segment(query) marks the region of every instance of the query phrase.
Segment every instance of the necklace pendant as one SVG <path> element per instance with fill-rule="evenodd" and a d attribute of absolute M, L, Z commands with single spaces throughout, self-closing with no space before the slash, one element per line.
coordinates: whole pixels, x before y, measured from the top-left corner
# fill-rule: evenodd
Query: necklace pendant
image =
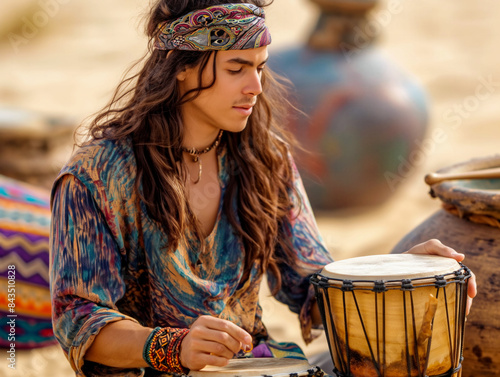
<path fill-rule="evenodd" d="M 199 183 L 201 179 L 202 171 L 202 166 L 201 159 L 198 159 L 199 168 L 198 171 L 198 176 L 196 180 L 192 182 L 195 184 Z"/>
<path fill-rule="evenodd" d="M 194 148 L 189 149 L 184 147 L 182 147 L 182 151 L 187 153 L 190 154 L 194 163 L 198 163 L 198 176 L 196 180 L 191 182 L 193 182 L 193 184 L 197 184 L 201 179 L 202 169 L 202 163 L 200 157 L 201 154 L 203 154 L 207 153 L 218 146 L 223 133 L 223 130 L 221 129 L 216 139 L 213 143 L 213 144 L 206 148 L 202 150 L 198 150 Z"/>

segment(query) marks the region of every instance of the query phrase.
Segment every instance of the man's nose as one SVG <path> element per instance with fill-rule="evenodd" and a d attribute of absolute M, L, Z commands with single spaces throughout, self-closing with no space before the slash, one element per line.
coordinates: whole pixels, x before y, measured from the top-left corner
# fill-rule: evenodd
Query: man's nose
<path fill-rule="evenodd" d="M 250 75 L 247 83 L 244 89 L 244 93 L 243 94 L 249 95 L 256 96 L 262 93 L 262 80 L 261 73 L 257 71 L 253 71 Z"/>

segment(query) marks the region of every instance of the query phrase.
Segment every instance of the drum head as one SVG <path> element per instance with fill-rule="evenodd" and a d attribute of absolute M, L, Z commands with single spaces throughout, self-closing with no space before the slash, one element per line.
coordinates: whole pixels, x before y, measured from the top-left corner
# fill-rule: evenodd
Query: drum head
<path fill-rule="evenodd" d="M 299 375 L 308 375 L 307 371 L 314 368 L 306 360 L 302 360 L 287 358 L 250 358 L 246 359 L 230 359 L 228 365 L 224 367 L 207 366 L 199 371 L 193 371 L 189 373 L 189 377 L 215 377 L 221 375 L 239 377 L 256 377 L 265 375 L 272 376 L 288 376 L 295 373 Z"/>
<path fill-rule="evenodd" d="M 369 281 L 378 280 L 391 280 L 412 279 L 430 277 L 437 275 L 443 275 L 452 273 L 460 269 L 460 265 L 455 260 L 451 258 L 429 255 L 403 254 L 388 254 L 386 255 L 376 255 L 347 259 L 331 263 L 324 268 L 321 275 L 330 278 L 345 280 L 365 280 Z"/>

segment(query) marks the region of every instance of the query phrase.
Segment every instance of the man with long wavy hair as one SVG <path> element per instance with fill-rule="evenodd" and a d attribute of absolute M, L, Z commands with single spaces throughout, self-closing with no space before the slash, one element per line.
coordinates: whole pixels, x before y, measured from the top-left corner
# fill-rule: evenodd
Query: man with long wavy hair
<path fill-rule="evenodd" d="M 332 260 L 321 238 L 291 154 L 292 140 L 282 127 L 285 105 L 283 88 L 266 67 L 271 36 L 264 21 L 263 0 L 249 2 L 210 0 L 159 0 L 155 4 L 146 26 L 151 45 L 140 73 L 121 83 L 111 102 L 91 123 L 89 138 L 75 153 L 57 177 L 52 194 L 51 261 L 51 280 L 54 332 L 77 376 L 149 376 L 160 372 L 183 373 L 210 365 L 223 366 L 236 355 L 248 357 L 305 357 L 294 343 L 278 343 L 270 339 L 263 323 L 258 297 L 261 280 L 265 274 L 275 297 L 298 313 L 305 342 L 312 341 L 311 328 L 321 323 L 309 278 Z M 417 246 L 412 252 L 439 253 L 459 259 L 464 257 L 436 242 Z"/>

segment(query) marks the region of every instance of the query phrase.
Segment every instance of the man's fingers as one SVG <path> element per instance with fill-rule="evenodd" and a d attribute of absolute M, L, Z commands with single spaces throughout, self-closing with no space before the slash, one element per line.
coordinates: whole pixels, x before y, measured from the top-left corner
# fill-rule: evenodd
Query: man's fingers
<path fill-rule="evenodd" d="M 432 255 L 437 255 L 452 258 L 456 258 L 458 254 L 455 250 L 443 244 L 438 239 L 432 239 L 423 243 L 423 247 L 426 253 Z M 459 260 L 464 259 L 461 254 Z"/>
<path fill-rule="evenodd" d="M 466 315 L 469 315 L 473 300 L 473 298 L 469 297 L 467 299 L 466 311 Z"/>
<path fill-rule="evenodd" d="M 200 341 L 197 345 L 197 347 L 201 352 L 206 354 L 224 358 L 227 359 L 231 359 L 234 357 L 234 353 L 224 345 L 220 343 L 211 341 Z"/>
<path fill-rule="evenodd" d="M 238 344 L 238 346 L 241 342 L 243 347 L 248 346 L 252 346 L 252 338 L 250 334 L 241 328 L 229 321 L 218 318 L 208 316 L 204 316 L 199 318 L 207 328 L 230 335 Z M 229 339 L 225 338 L 220 340 L 226 341 Z"/>
<path fill-rule="evenodd" d="M 216 366 L 222 367 L 227 365 L 229 361 L 229 359 L 212 354 L 204 354 L 200 355 L 200 360 L 204 365 L 203 367 L 207 365 Z"/>
<path fill-rule="evenodd" d="M 453 248 L 446 246 L 436 239 L 432 239 L 427 241 L 420 244 L 416 245 L 406 252 L 408 253 L 415 254 L 420 254 L 435 255 L 452 258 L 460 262 L 466 258 L 464 254 L 456 252 Z"/>
<path fill-rule="evenodd" d="M 206 353 L 200 352 L 191 354 L 187 361 L 186 359 L 183 365 L 190 370 L 199 370 L 203 368 L 208 365 L 217 366 L 222 367 L 227 365 L 229 361 L 229 358 L 222 357 L 217 355 Z"/>
<path fill-rule="evenodd" d="M 235 339 L 230 335 L 224 332 L 207 328 L 195 328 L 191 330 L 193 332 L 193 336 L 200 340 L 203 340 L 211 343 L 215 343 L 220 345 L 227 349 L 232 353 L 231 357 L 239 351 L 241 347 L 241 343 Z M 222 354 L 219 352 L 213 352 L 217 354 Z"/>
<path fill-rule="evenodd" d="M 474 298 L 477 294 L 477 285 L 475 273 L 471 272 L 471 278 L 469 279 L 468 290 L 468 296 L 472 298 Z"/>
<path fill-rule="evenodd" d="M 472 272 L 471 271 L 471 276 L 468 283 L 468 295 L 467 302 L 466 315 L 468 315 L 470 311 L 470 309 L 472 305 L 473 299 L 477 294 L 476 275 Z"/>

